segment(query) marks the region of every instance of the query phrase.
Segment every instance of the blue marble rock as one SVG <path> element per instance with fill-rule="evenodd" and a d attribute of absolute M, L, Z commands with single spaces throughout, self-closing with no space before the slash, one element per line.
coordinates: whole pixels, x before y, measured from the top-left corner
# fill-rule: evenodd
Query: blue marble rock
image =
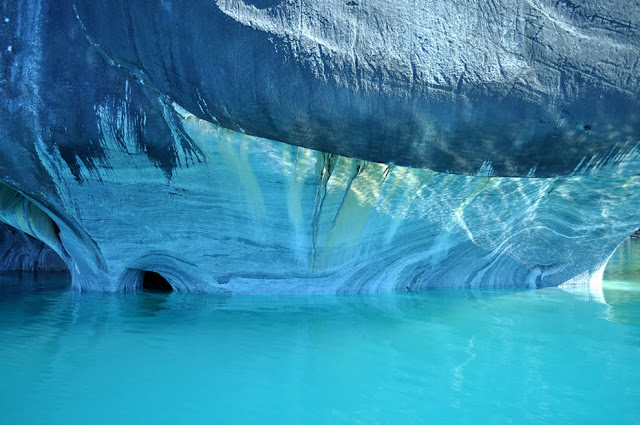
<path fill-rule="evenodd" d="M 66 271 L 67 267 L 63 260 L 52 248 L 36 238 L 32 237 L 25 233 L 5 224 L 0 224 L 0 252 L 2 252 L 2 257 L 0 257 L 0 272 L 11 271 L 22 271 L 26 270 L 41 271 Z"/>
<path fill-rule="evenodd" d="M 0 269 L 68 266 L 75 289 L 110 291 L 140 288 L 146 271 L 160 273 L 176 290 L 236 293 L 326 293 L 409 290 L 446 286 L 527 287 L 597 284 L 611 252 L 640 225 L 637 207 L 640 196 L 640 67 L 640 8 L 637 2 L 613 1 L 604 6 L 585 1 L 430 2 L 424 5 L 406 2 L 235 0 L 176 2 L 84 2 L 30 0 L 1 5 L 0 38 L 2 51 L 0 91 Z"/>

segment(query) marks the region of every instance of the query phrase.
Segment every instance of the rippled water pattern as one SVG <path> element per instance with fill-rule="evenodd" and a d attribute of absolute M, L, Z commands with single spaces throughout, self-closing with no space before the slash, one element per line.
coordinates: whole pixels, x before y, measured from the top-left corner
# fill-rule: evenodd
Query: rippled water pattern
<path fill-rule="evenodd" d="M 617 252 L 605 274 L 604 299 L 554 288 L 522 292 L 446 291 L 358 296 L 221 296 L 174 293 L 103 294 L 69 292 L 67 276 L 60 274 L 5 274 L 0 277 L 0 424 L 324 424 L 408 424 L 421 423 L 508 424 L 640 424 L 640 243 L 627 241 Z"/>

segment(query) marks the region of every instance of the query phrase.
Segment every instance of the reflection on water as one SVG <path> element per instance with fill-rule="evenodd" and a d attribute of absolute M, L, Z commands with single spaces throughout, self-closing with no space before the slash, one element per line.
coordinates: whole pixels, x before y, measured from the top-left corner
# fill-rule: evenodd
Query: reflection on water
<path fill-rule="evenodd" d="M 622 246 L 605 273 L 605 302 L 551 288 L 530 291 L 436 290 L 418 293 L 330 296 L 224 296 L 177 293 L 98 294 L 69 292 L 68 277 L 58 274 L 0 275 L 0 424 L 79 424 L 274 423 L 283 424 L 370 423 L 393 424 L 418 423 L 635 423 L 640 416 L 640 301 L 637 280 L 640 264 L 640 244 L 634 241 Z"/>
<path fill-rule="evenodd" d="M 605 271 L 603 285 L 603 292 L 605 300 L 611 307 L 611 319 L 619 322 L 637 325 L 640 323 L 640 310 L 638 307 L 640 304 L 640 239 L 628 239 L 620 246 L 610 260 Z"/>
<path fill-rule="evenodd" d="M 605 270 L 605 280 L 610 281 L 617 281 L 620 283 L 625 280 L 630 288 L 636 287 L 640 290 L 640 239 L 628 239 L 620 245 L 609 261 Z"/>

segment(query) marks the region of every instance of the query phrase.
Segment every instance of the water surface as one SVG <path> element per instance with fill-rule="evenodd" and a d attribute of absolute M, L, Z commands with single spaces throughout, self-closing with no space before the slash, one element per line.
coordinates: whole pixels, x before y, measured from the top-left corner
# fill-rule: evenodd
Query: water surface
<path fill-rule="evenodd" d="M 68 278 L 65 274 L 3 274 L 0 281 L 0 424 L 207 424 L 216 423 L 295 424 L 350 424 L 475 423 L 480 424 L 601 423 L 638 424 L 640 415 L 640 244 L 626 241 L 613 258 L 605 275 L 604 298 L 552 288 L 529 291 L 500 291 L 442 290 L 402 294 L 330 296 L 241 296 L 226 297 L 178 293 L 99 294 L 70 292 Z"/>

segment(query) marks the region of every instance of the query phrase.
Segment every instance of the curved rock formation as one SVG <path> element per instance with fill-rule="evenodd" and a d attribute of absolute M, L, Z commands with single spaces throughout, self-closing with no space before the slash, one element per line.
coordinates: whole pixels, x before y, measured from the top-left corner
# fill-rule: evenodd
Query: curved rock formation
<path fill-rule="evenodd" d="M 39 240 L 19 231 L 11 226 L 0 224 L 0 252 L 2 252 L 2 257 L 0 257 L 0 271 L 42 270 L 43 271 L 62 271 L 67 270 L 66 265 L 59 255 L 50 247 Z"/>
<path fill-rule="evenodd" d="M 76 288 L 113 291 L 140 288 L 144 270 L 161 274 L 177 290 L 237 292 L 320 293 L 414 289 L 436 286 L 542 286 L 595 281 L 615 247 L 638 227 L 640 108 L 639 36 L 640 6 L 621 0 L 604 7 L 584 1 L 431 2 L 428 7 L 402 2 L 235 0 L 148 3 L 134 6 L 127 1 L 91 2 L 31 0 L 3 5 L 0 38 L 3 42 L 0 117 L 0 205 L 13 205 L 0 212 L 1 221 L 46 243 L 68 266 Z"/>

